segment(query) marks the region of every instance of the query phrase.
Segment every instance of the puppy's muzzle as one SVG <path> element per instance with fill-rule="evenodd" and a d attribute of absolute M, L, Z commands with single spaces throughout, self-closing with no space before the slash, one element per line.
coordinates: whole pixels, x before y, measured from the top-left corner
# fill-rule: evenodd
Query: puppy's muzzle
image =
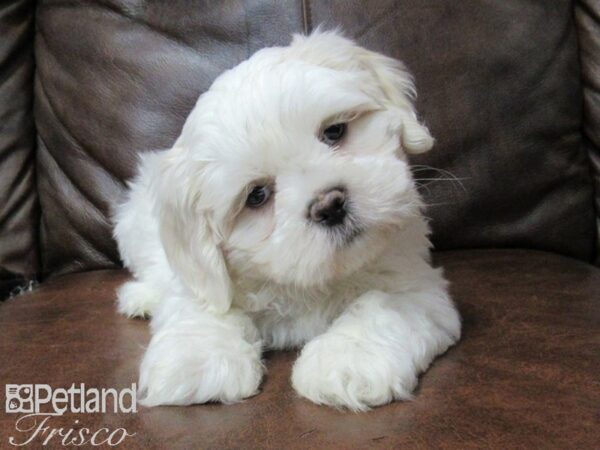
<path fill-rule="evenodd" d="M 342 224 L 347 216 L 346 202 L 347 198 L 347 194 L 345 189 L 341 187 L 336 187 L 321 193 L 309 204 L 308 211 L 308 216 L 310 220 L 323 226 L 332 227 Z"/>

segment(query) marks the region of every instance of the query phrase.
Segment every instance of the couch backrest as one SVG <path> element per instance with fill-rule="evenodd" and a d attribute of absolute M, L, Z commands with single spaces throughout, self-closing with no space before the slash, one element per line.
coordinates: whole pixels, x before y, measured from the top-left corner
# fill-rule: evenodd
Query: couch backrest
<path fill-rule="evenodd" d="M 241 61 L 263 46 L 288 44 L 292 32 L 307 32 L 320 23 L 326 28 L 337 26 L 364 46 L 403 60 L 415 75 L 419 95 L 418 110 L 438 141 L 432 152 L 414 159 L 414 164 L 450 171 L 450 176 L 422 167 L 417 172 L 432 220 L 434 245 L 440 249 L 471 247 L 526 247 L 554 251 L 586 260 L 593 258 L 596 235 L 593 185 L 588 151 L 597 149 L 598 139 L 582 141 L 582 88 L 577 29 L 572 1 L 532 2 L 521 0 L 440 2 L 436 0 L 381 0 L 376 2 L 311 0 L 194 2 L 175 0 L 167 2 L 126 1 L 40 2 L 36 10 L 34 107 L 37 132 L 36 171 L 39 212 L 29 211 L 26 223 L 40 224 L 31 236 L 38 236 L 42 272 L 52 274 L 119 265 L 119 258 L 110 230 L 109 209 L 125 190 L 124 181 L 133 175 L 136 153 L 170 147 L 197 98 L 219 73 Z M 31 162 L 30 121 L 24 119 L 17 132 L 24 143 L 21 157 Z M 21 93 L 26 104 L 32 93 L 24 87 Z M 457 177 L 458 181 L 428 179 Z M 36 193 L 28 186 L 30 199 Z"/>

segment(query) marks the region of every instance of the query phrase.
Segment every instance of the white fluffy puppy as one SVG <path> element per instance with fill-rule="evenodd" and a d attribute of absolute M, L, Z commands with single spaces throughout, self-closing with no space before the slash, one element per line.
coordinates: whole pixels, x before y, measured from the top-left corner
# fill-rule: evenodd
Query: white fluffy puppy
<path fill-rule="evenodd" d="M 139 385 L 143 405 L 181 405 L 214 401 L 229 403 L 257 394 L 265 368 L 260 355 L 265 349 L 303 348 L 293 368 L 292 385 L 299 394 L 317 403 L 362 410 L 398 399 L 409 399 L 421 372 L 460 337 L 460 318 L 448 294 L 442 272 L 429 266 L 428 228 L 405 154 L 430 150 L 434 141 L 426 127 L 418 122 L 412 103 L 415 93 L 411 78 L 400 62 L 364 49 L 334 32 L 316 32 L 309 36 L 296 36 L 289 47 L 266 48 L 220 76 L 198 101 L 171 150 L 142 155 L 137 177 L 131 183 L 128 198 L 115 212 L 115 234 L 124 263 L 136 277 L 118 290 L 119 311 L 129 316 L 151 315 L 153 335 L 141 364 Z"/>

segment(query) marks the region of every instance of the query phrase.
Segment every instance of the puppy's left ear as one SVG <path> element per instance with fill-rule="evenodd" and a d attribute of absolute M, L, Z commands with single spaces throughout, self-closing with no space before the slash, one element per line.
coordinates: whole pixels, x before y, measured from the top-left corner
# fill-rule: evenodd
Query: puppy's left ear
<path fill-rule="evenodd" d="M 425 125 L 419 122 L 414 106 L 414 102 L 416 98 L 416 91 L 412 77 L 401 62 L 378 53 L 370 51 L 357 46 L 357 56 L 363 67 L 369 71 L 375 79 L 384 97 L 384 101 L 396 110 L 401 120 L 402 128 L 400 133 L 402 145 L 406 152 L 413 154 L 424 153 L 433 147 L 434 139 Z"/>
<path fill-rule="evenodd" d="M 292 51 L 299 55 L 304 59 L 325 67 L 352 72 L 357 70 L 367 74 L 379 92 L 374 93 L 379 97 L 379 101 L 398 115 L 402 127 L 399 131 L 402 146 L 406 152 L 414 154 L 426 152 L 432 148 L 434 140 L 426 126 L 419 122 L 414 106 L 414 101 L 416 97 L 416 90 L 411 76 L 402 63 L 394 59 L 361 47 L 349 39 L 343 37 L 339 30 L 324 31 L 319 27 L 309 36 L 295 35 L 291 45 Z"/>

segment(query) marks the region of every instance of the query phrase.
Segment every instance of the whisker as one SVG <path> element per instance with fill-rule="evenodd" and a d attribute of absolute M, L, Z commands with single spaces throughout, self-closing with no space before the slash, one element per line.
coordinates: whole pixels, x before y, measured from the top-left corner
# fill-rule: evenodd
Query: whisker
<path fill-rule="evenodd" d="M 460 178 L 458 177 L 448 170 L 436 168 L 430 166 L 424 165 L 412 165 L 411 168 L 414 174 L 425 171 L 431 171 L 439 173 L 443 177 L 425 178 L 415 178 L 415 182 L 426 181 L 434 182 L 437 181 L 452 181 L 458 184 L 466 194 L 467 190 L 461 180 L 467 180 L 471 177 L 464 177 Z M 418 186 L 420 187 L 431 183 L 426 183 L 428 184 Z"/>
<path fill-rule="evenodd" d="M 454 202 L 438 202 L 434 203 L 425 203 L 424 206 L 425 208 L 441 206 L 454 206 L 457 204 Z"/>
<path fill-rule="evenodd" d="M 432 183 L 427 183 L 423 184 L 419 184 L 417 187 L 417 189 L 425 188 L 427 192 L 428 195 L 432 195 L 431 191 L 428 186 L 428 185 Z"/>
<path fill-rule="evenodd" d="M 415 181 L 457 181 L 469 179 L 470 178 L 457 178 L 459 177 L 445 178 L 437 177 L 435 178 L 415 178 Z"/>

